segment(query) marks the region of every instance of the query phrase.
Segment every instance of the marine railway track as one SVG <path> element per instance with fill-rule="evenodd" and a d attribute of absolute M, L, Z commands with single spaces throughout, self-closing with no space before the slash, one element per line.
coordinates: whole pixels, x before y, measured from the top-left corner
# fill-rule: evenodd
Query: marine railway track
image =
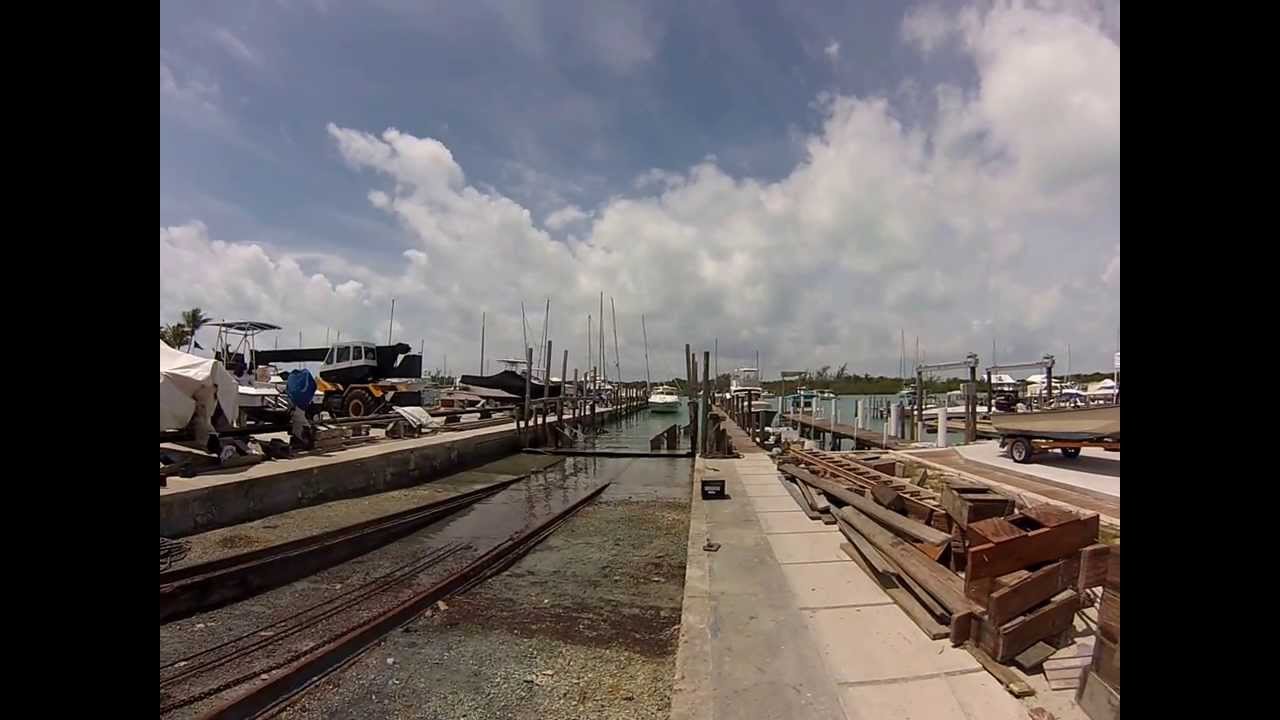
<path fill-rule="evenodd" d="M 160 716 L 214 719 L 273 717 L 320 681 L 347 666 L 392 631 L 403 626 L 441 600 L 467 590 L 510 566 L 611 485 L 604 481 L 563 508 L 511 534 L 459 566 L 459 562 L 478 550 L 471 543 L 455 542 L 436 547 L 340 593 L 300 608 L 289 608 L 286 615 L 204 649 L 164 663 L 160 669 Z M 525 478 L 521 477 L 423 506 L 315 536 L 162 574 L 162 625 L 165 614 L 165 588 L 190 587 L 189 597 L 171 617 L 187 617 L 203 609 L 224 605 L 276 587 L 399 539 L 450 513 L 495 494 Z M 443 578 L 421 580 L 433 572 Z"/>

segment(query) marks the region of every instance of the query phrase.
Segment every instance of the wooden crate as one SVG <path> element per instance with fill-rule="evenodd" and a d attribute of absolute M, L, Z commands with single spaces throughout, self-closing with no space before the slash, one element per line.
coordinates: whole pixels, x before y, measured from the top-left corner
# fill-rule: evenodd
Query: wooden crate
<path fill-rule="evenodd" d="M 983 618 L 973 624 L 977 629 L 977 645 L 997 661 L 1004 663 L 1041 640 L 1061 634 L 1072 626 L 1074 616 L 1080 607 L 1080 598 L 1073 588 L 1061 592 L 1047 603 L 1000 625 L 995 624 L 988 618 Z"/>

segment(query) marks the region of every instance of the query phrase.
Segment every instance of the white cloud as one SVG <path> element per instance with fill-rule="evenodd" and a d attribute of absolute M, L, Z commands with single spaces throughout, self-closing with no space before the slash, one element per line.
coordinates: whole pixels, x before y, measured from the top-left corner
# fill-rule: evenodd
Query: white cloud
<path fill-rule="evenodd" d="M 954 28 L 954 23 L 942 9 L 931 4 L 914 7 L 904 18 L 901 28 L 903 38 L 910 43 L 915 45 L 926 54 L 930 53 L 945 41 Z"/>
<path fill-rule="evenodd" d="M 832 40 L 824 49 L 823 51 L 827 58 L 833 62 L 837 61 L 839 57 L 840 47 L 840 43 L 834 40 Z"/>
<path fill-rule="evenodd" d="M 160 59 L 160 81 L 159 90 L 162 101 L 170 102 L 183 113 L 194 114 L 204 113 L 209 116 L 221 115 L 217 104 L 220 96 L 219 89 L 216 83 L 204 83 L 190 79 L 181 83 L 165 60 Z"/>
<path fill-rule="evenodd" d="M 396 273 L 374 273 L 354 250 L 346 258 L 300 258 L 244 242 L 218 242 L 200 223 L 161 230 L 161 309 L 170 313 L 196 303 L 212 314 L 253 316 L 312 333 L 337 324 L 366 337 L 384 337 L 388 299 L 397 297 L 396 316 L 407 339 L 427 338 L 429 361 L 447 351 L 452 366 L 474 371 L 478 354 L 480 312 L 487 311 L 489 357 L 519 352 L 521 303 L 552 297 L 551 338 L 571 351 L 570 367 L 585 367 L 585 314 L 596 314 L 600 290 L 616 297 L 624 373 L 635 378 L 643 371 L 638 315 L 647 315 L 651 360 L 656 378 L 681 373 L 683 343 L 707 349 L 718 336 L 723 368 L 751 360 L 758 347 L 766 371 L 844 362 L 861 372 L 890 372 L 897 367 L 899 327 L 938 360 L 984 350 L 998 336 L 1002 357 L 1038 357 L 1071 343 L 1079 363 L 1106 367 L 1118 320 L 1119 170 L 1119 49 L 1098 26 L 1059 14 L 1010 7 L 974 14 L 961 48 L 971 56 L 981 81 L 975 89 L 935 88 L 937 114 L 918 125 L 903 125 L 888 98 L 828 96 L 816 103 L 823 126 L 805 141 L 805 158 L 776 183 L 729 175 L 711 158 L 682 172 L 654 170 L 637 179 L 635 195 L 615 197 L 592 209 L 561 203 L 542 223 L 554 231 L 591 217 L 584 235 L 556 240 L 538 225 L 531 210 L 495 189 L 474 187 L 445 144 L 390 129 L 379 135 L 331 124 L 327 129 L 343 159 L 354 169 L 371 171 L 370 204 L 400 224 L 416 242 Z M 1114 255 L 1114 271 L 1098 269 Z"/>
<path fill-rule="evenodd" d="M 1118 287 L 1120 278 L 1120 256 L 1117 248 L 1116 255 L 1109 261 L 1101 277 L 1102 282 L 1109 286 Z"/>
<path fill-rule="evenodd" d="M 210 30 L 210 37 L 226 52 L 232 57 L 240 61 L 256 66 L 261 65 L 261 58 L 245 43 L 227 28 L 217 27 Z"/>
<path fill-rule="evenodd" d="M 552 212 L 548 215 L 544 221 L 544 225 L 550 229 L 558 231 L 570 225 L 587 219 L 591 217 L 590 213 L 585 212 L 575 205 L 569 205 Z"/>

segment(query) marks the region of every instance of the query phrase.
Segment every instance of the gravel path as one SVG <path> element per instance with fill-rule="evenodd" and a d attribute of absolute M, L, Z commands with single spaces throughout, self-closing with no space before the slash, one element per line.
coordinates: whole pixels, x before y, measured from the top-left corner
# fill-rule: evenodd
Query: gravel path
<path fill-rule="evenodd" d="M 615 483 L 597 500 L 582 510 L 512 568 L 391 635 L 345 671 L 328 679 L 283 713 L 286 718 L 627 718 L 664 718 L 668 715 L 681 610 L 688 520 L 689 460 L 596 460 L 572 458 L 565 471 Z"/>

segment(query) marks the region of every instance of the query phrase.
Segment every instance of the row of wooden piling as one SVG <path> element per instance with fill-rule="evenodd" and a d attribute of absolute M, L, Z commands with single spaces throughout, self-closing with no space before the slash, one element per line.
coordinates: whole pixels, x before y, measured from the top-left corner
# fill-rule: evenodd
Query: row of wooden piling
<path fill-rule="evenodd" d="M 573 441 L 564 431 L 565 425 L 598 429 L 607 419 L 631 414 L 647 407 L 647 396 L 643 383 L 615 384 L 609 412 L 601 412 L 596 395 L 587 396 L 589 382 L 585 377 L 580 379 L 580 369 L 574 368 L 571 395 L 566 392 L 570 386 L 567 377 L 568 350 L 563 351 L 558 396 L 550 396 L 553 341 L 547 341 L 544 392 L 544 398 L 531 398 L 531 371 L 526 371 L 523 404 L 516 407 L 516 423 L 524 445 L 528 447 L 535 443 L 560 447 L 562 439 Z M 532 369 L 533 348 L 526 348 L 526 369 Z M 591 377 L 598 377 L 593 367 Z"/>

